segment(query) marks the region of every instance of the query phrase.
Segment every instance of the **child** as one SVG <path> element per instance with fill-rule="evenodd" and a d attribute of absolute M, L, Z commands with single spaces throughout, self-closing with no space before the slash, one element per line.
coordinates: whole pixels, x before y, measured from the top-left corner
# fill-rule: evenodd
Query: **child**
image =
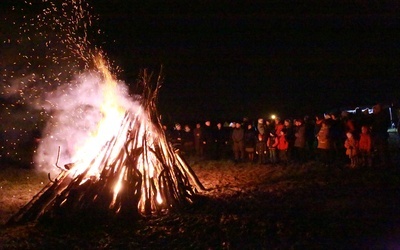
<path fill-rule="evenodd" d="M 369 128 L 366 126 L 362 126 L 361 129 L 361 131 L 359 143 L 359 150 L 361 163 L 361 166 L 364 166 L 371 167 L 372 163 L 372 153 L 371 155 L 372 143 L 371 136 L 369 132 Z"/>
<path fill-rule="evenodd" d="M 257 138 L 256 147 L 256 153 L 258 156 L 258 164 L 264 164 L 266 163 L 267 153 L 267 145 L 263 134 L 259 133 Z"/>
<path fill-rule="evenodd" d="M 358 152 L 358 148 L 359 144 L 357 140 L 356 140 L 351 132 L 347 132 L 346 135 L 347 139 L 345 141 L 344 145 L 346 149 L 346 154 L 350 159 L 350 167 L 353 168 L 357 167 L 358 161 L 357 162 Z"/>
<path fill-rule="evenodd" d="M 273 164 L 276 164 L 277 162 L 276 149 L 277 151 L 278 140 L 275 134 L 274 133 L 270 133 L 270 135 L 267 140 L 267 145 L 269 153 L 270 162 Z"/>
<path fill-rule="evenodd" d="M 284 165 L 287 165 L 288 161 L 288 153 L 289 143 L 286 137 L 286 130 L 285 128 L 280 131 L 280 135 L 278 137 L 278 143 L 277 147 L 279 154 L 279 158 L 280 162 Z"/>

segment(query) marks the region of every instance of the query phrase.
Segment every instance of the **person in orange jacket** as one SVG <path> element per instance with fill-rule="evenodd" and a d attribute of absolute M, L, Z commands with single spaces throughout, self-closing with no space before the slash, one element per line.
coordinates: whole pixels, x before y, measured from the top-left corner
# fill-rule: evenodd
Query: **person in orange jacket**
<path fill-rule="evenodd" d="M 281 130 L 279 135 L 278 136 L 278 143 L 277 147 L 278 151 L 279 160 L 282 164 L 286 165 L 288 162 L 288 153 L 289 143 L 286 137 L 286 130 L 285 128 Z"/>

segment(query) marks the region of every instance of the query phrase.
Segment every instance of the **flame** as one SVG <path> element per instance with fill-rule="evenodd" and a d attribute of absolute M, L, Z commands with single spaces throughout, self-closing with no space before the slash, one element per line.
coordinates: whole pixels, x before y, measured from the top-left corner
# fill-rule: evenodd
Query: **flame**
<path fill-rule="evenodd" d="M 162 204 L 163 202 L 163 200 L 161 196 L 160 192 L 157 193 L 157 199 L 156 197 L 158 204 Z"/>
<path fill-rule="evenodd" d="M 122 184 L 123 178 L 125 174 L 125 167 L 121 172 L 118 178 L 118 182 L 116 184 L 114 188 L 114 193 L 112 201 L 110 205 L 110 207 L 114 207 L 116 200 L 118 194 L 122 187 Z"/>
<path fill-rule="evenodd" d="M 100 178 L 100 174 L 104 167 L 103 157 L 98 157 L 99 152 L 102 152 L 102 147 L 113 139 L 119 146 L 114 148 L 121 148 L 126 141 L 126 137 L 118 135 L 126 113 L 126 109 L 119 103 L 118 84 L 115 78 L 111 73 L 108 66 L 102 56 L 98 55 L 95 59 L 95 66 L 102 75 L 101 89 L 103 97 L 102 104 L 100 110 L 102 117 L 96 130 L 92 131 L 91 135 L 77 151 L 73 158 L 74 166 L 71 172 L 72 176 L 75 177 L 84 173 L 85 177 L 80 184 L 85 183 L 89 178 L 96 181 Z M 140 211 L 145 211 L 146 201 L 153 193 L 156 194 L 155 200 L 160 206 L 163 202 L 160 190 L 156 187 L 157 179 L 157 173 L 160 172 L 160 166 L 157 166 L 157 161 L 155 156 L 151 153 L 139 156 L 138 165 L 138 170 L 145 176 L 144 179 L 145 184 L 142 188 L 143 195 L 139 206 Z M 156 134 L 150 122 L 146 122 L 147 117 L 142 117 L 142 111 L 137 109 L 136 113 L 142 121 L 137 124 L 139 131 L 138 138 L 147 138 L 136 142 L 138 148 L 148 146 L 154 148 L 154 135 Z M 112 191 L 113 194 L 110 208 L 115 207 L 117 198 L 123 187 L 126 176 L 125 171 L 127 166 L 123 165 Z M 126 159 L 119 159 L 116 152 L 111 151 L 106 157 L 108 162 L 121 161 Z M 121 129 L 124 135 L 129 134 L 129 125 Z"/>
<path fill-rule="evenodd" d="M 95 65 L 103 77 L 101 84 L 101 88 L 103 97 L 103 101 L 100 110 L 102 117 L 101 121 L 100 121 L 96 130 L 91 132 L 91 135 L 77 151 L 73 157 L 73 161 L 75 164 L 75 171 L 73 175 L 76 176 L 87 170 L 87 166 L 91 166 L 87 173 L 87 177 L 94 176 L 98 177 L 101 170 L 99 166 L 100 162 L 89 162 L 92 160 L 99 161 L 102 159 L 97 159 L 96 155 L 100 152 L 104 144 L 112 139 L 120 129 L 120 124 L 124 117 L 125 111 L 118 101 L 117 82 L 111 73 L 105 61 L 101 55 L 98 55 L 95 59 Z"/>

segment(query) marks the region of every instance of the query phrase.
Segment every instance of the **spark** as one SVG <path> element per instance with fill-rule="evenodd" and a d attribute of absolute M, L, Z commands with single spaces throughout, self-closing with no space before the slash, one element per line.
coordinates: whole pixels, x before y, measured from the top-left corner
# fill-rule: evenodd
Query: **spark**
<path fill-rule="evenodd" d="M 7 140 L 10 145 L 5 145 L 4 149 L 0 151 L 0 155 L 17 155 L 18 147 L 11 141 L 19 141 L 23 142 L 27 140 L 26 135 L 33 131 L 27 130 L 18 135 L 7 130 L 7 126 L 16 123 L 28 129 L 39 127 L 37 123 L 42 123 L 49 118 L 54 109 L 47 109 L 46 97 L 47 93 L 54 92 L 61 86 L 69 85 L 71 89 L 75 88 L 77 83 L 72 80 L 75 75 L 80 74 L 92 67 L 93 52 L 101 49 L 89 43 L 89 39 L 93 40 L 96 36 L 98 29 L 93 27 L 94 21 L 97 17 L 91 14 L 89 5 L 83 1 L 55 1 L 43 0 L 41 1 L 24 1 L 25 5 L 21 7 L 12 6 L 10 11 L 14 14 L 6 17 L 11 27 L 8 35 L 0 36 L 3 40 L 2 46 L 6 46 L 7 54 L 1 65 L 2 82 L 7 83 L 0 86 L 1 97 L 7 101 L 2 104 L 1 116 L 8 122 L 3 122 L 0 126 L 0 131 L 3 131 L 4 137 L 13 139 Z M 17 113 L 22 110 L 28 115 L 24 117 Z M 38 8 L 32 8 L 34 4 Z M 40 11 L 32 11 L 36 9 Z"/>

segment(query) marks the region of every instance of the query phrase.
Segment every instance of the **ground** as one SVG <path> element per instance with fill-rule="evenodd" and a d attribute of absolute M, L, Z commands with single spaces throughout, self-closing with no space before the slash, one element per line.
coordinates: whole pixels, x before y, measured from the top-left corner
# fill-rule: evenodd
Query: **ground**
<path fill-rule="evenodd" d="M 106 225 L 96 226 L 78 223 L 70 225 L 49 225 L 33 224 L 5 226 L 7 219 L 36 194 L 48 180 L 46 175 L 27 170 L 2 168 L 0 172 L 0 224 L 0 249 L 52 249 L 56 248 L 97 249 L 400 249 L 400 170 L 397 166 L 396 157 L 392 154 L 395 160 L 393 166 L 382 168 L 362 168 L 352 169 L 340 166 L 324 166 L 314 161 L 301 165 L 278 166 L 244 163 L 238 164 L 228 161 L 191 162 L 191 166 L 207 190 L 199 193 L 199 197 L 194 204 L 185 208 L 180 212 L 157 218 L 150 218 L 133 221 L 113 221 Z M 397 145 L 393 150 L 398 151 Z"/>

